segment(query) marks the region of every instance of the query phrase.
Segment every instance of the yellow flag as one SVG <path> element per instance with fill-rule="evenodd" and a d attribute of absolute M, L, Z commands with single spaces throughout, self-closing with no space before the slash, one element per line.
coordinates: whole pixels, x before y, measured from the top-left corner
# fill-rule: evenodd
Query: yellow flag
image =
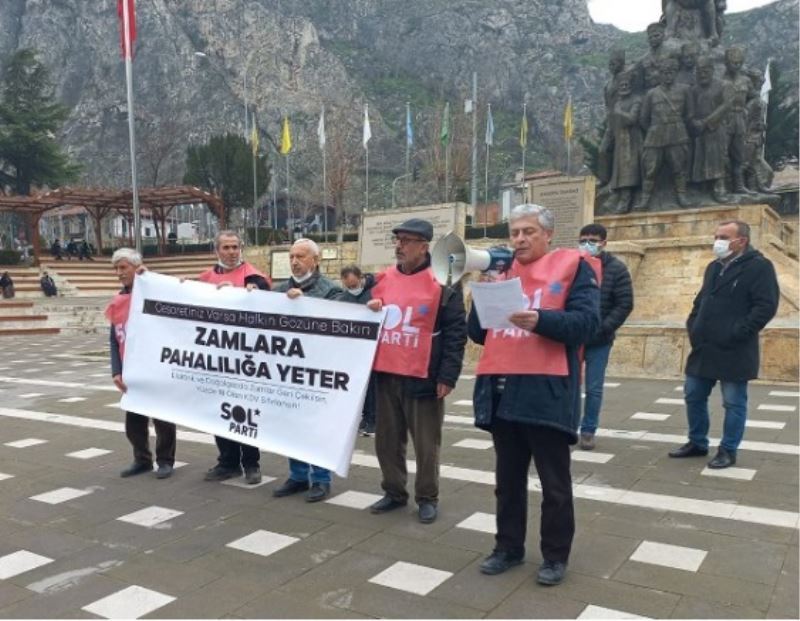
<path fill-rule="evenodd" d="M 280 153 L 286 155 L 291 151 L 292 147 L 292 143 L 290 127 L 288 116 L 284 118 L 281 139 Z"/>
<path fill-rule="evenodd" d="M 571 95 L 564 110 L 564 118 L 563 123 L 565 140 L 570 141 L 573 135 L 573 112 Z"/>
<path fill-rule="evenodd" d="M 254 121 L 251 136 L 251 144 L 253 156 L 257 156 L 259 147 L 259 139 L 257 127 Z"/>
<path fill-rule="evenodd" d="M 528 125 L 527 118 L 526 114 L 523 114 L 520 131 L 519 142 L 520 146 L 524 149 L 527 145 L 528 137 Z"/>

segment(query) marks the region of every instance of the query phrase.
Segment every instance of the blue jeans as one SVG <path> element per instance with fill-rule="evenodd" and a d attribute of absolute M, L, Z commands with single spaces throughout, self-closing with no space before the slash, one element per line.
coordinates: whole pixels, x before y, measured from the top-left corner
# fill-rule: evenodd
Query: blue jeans
<path fill-rule="evenodd" d="M 690 441 L 697 446 L 707 449 L 709 444 L 708 439 L 709 421 L 708 398 L 717 380 L 687 375 L 684 389 Z M 722 438 L 719 445 L 734 454 L 743 438 L 747 414 L 747 381 L 738 382 L 720 381 L 723 403 L 725 412 Z"/>
<path fill-rule="evenodd" d="M 586 346 L 585 351 L 585 390 L 584 413 L 580 427 L 580 432 L 594 434 L 597 429 L 602 402 L 605 374 L 612 345 L 612 343 L 594 346 Z"/>
<path fill-rule="evenodd" d="M 290 476 L 290 480 L 305 482 L 309 481 L 309 473 L 311 483 L 315 483 L 330 484 L 331 480 L 331 474 L 329 470 L 321 467 L 312 465 L 295 459 L 289 458 Z"/>

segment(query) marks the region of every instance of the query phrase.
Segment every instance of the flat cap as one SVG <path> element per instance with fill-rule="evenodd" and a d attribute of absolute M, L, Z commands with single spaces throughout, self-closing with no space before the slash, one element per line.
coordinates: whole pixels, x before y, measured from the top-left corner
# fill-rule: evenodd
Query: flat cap
<path fill-rule="evenodd" d="M 433 227 L 431 223 L 425 220 L 417 218 L 413 218 L 406 221 L 392 229 L 392 233 L 396 234 L 400 232 L 404 232 L 418 235 L 427 241 L 431 241 L 433 236 Z"/>

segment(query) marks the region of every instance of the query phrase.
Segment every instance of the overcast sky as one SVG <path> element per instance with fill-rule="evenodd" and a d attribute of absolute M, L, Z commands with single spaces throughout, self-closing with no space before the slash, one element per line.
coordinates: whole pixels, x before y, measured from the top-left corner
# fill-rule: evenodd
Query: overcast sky
<path fill-rule="evenodd" d="M 636 32 L 644 30 L 648 24 L 659 19 L 661 12 L 661 0 L 588 0 L 589 10 L 593 20 L 598 23 L 610 23 L 623 30 Z M 727 14 L 746 10 L 772 3 L 776 0 L 727 0 Z"/>

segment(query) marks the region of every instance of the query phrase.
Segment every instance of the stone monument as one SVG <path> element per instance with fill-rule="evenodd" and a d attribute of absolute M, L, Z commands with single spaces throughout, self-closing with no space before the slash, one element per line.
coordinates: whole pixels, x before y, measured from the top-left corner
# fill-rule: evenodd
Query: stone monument
<path fill-rule="evenodd" d="M 609 63 L 610 77 L 605 89 L 606 129 L 598 149 L 598 176 L 600 185 L 594 210 L 599 214 L 623 214 L 633 211 L 647 212 L 720 205 L 777 204 L 778 196 L 768 191 L 774 174 L 762 155 L 766 129 L 764 104 L 760 101 L 761 70 L 746 67 L 746 49 L 738 44 L 722 50 L 719 40 L 724 27 L 725 0 L 662 0 L 662 17 L 647 27 L 649 51 L 631 64 L 626 64 L 624 52 L 612 50 Z"/>

